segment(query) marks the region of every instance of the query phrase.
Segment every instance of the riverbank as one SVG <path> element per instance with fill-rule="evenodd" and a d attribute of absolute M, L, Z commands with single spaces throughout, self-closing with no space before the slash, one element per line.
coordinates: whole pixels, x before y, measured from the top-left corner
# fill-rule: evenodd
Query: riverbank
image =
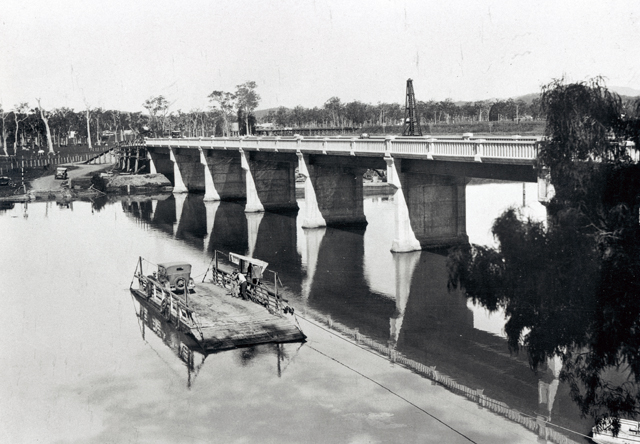
<path fill-rule="evenodd" d="M 113 174 L 113 165 L 99 165 L 69 164 L 64 166 L 67 170 L 68 178 L 64 180 L 56 179 L 53 173 L 56 168 L 46 168 L 41 171 L 33 170 L 25 171 L 24 183 L 21 176 L 19 186 L 15 178 L 11 178 L 11 185 L 0 187 L 0 202 L 26 202 L 40 200 L 71 200 L 95 197 L 108 194 L 126 194 L 166 192 L 171 192 L 172 186 L 169 180 L 162 174 L 132 175 Z"/>
<path fill-rule="evenodd" d="M 54 174 L 55 168 L 38 171 L 33 170 L 25 171 L 24 185 L 17 185 L 16 178 L 12 179 L 13 186 L 6 186 L 0 187 L 0 202 L 13 202 L 17 203 L 41 200 L 62 200 L 66 201 L 89 198 L 105 195 L 136 195 L 172 193 L 173 187 L 171 183 L 163 174 L 147 174 L 141 175 L 119 174 L 113 172 L 113 165 L 92 165 L 77 164 L 63 166 L 68 169 L 68 180 L 55 179 Z M 363 184 L 363 195 L 367 196 L 376 195 L 391 195 L 395 193 L 395 187 L 385 182 L 365 180 Z M 296 183 L 296 198 L 304 198 L 304 183 Z"/>

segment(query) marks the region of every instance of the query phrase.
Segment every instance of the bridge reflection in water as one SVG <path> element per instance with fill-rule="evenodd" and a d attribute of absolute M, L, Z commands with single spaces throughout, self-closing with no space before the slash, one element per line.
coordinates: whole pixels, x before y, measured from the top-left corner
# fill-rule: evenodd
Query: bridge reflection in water
<path fill-rule="evenodd" d="M 151 229 L 161 231 L 209 257 L 217 250 L 252 255 L 270 263 L 270 268 L 278 272 L 285 286 L 288 299 L 304 317 L 328 319 L 419 363 L 484 396 L 525 414 L 542 424 L 543 420 L 584 433 L 590 429 L 591 423 L 581 419 L 568 394 L 569 389 L 558 381 L 559 363 L 554 361 L 536 373 L 530 370 L 526 353 L 510 355 L 504 337 L 474 327 L 474 316 L 481 316 L 481 311 L 469 305 L 464 295 L 457 291 L 449 292 L 447 286 L 446 252 L 391 253 L 388 247 L 394 231 L 385 228 L 386 222 L 394 215 L 393 204 L 388 198 L 365 199 L 365 210 L 370 225 L 366 228 L 339 229 L 328 227 L 303 229 L 296 214 L 245 213 L 243 203 L 225 202 L 204 202 L 201 194 L 166 195 L 161 199 L 123 201 L 124 210 Z M 303 211 L 305 201 L 298 201 Z"/>

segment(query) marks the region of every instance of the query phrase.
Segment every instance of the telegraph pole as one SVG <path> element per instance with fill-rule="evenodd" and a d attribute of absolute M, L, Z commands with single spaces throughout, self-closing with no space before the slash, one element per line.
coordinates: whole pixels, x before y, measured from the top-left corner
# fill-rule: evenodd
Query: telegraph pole
<path fill-rule="evenodd" d="M 422 133 L 419 122 L 419 117 L 416 106 L 416 102 L 412 83 L 412 79 L 408 79 L 407 82 L 406 96 L 405 113 L 403 132 L 403 136 L 422 136 Z"/>

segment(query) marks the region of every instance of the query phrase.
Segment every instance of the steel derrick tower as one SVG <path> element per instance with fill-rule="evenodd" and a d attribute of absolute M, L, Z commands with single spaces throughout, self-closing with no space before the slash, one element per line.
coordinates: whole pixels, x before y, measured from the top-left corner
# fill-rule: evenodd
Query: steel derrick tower
<path fill-rule="evenodd" d="M 403 130 L 403 136 L 422 136 L 422 133 L 419 122 L 419 117 L 416 105 L 415 96 L 412 83 L 412 79 L 408 79 L 407 82 L 406 96 L 405 111 Z"/>

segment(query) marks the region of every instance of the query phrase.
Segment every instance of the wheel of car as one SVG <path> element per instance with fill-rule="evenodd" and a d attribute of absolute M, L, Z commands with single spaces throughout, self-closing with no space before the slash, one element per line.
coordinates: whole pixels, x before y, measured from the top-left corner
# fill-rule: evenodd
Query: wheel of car
<path fill-rule="evenodd" d="M 175 283 L 176 288 L 181 290 L 184 289 L 185 285 L 185 279 L 183 278 L 178 278 Z"/>

